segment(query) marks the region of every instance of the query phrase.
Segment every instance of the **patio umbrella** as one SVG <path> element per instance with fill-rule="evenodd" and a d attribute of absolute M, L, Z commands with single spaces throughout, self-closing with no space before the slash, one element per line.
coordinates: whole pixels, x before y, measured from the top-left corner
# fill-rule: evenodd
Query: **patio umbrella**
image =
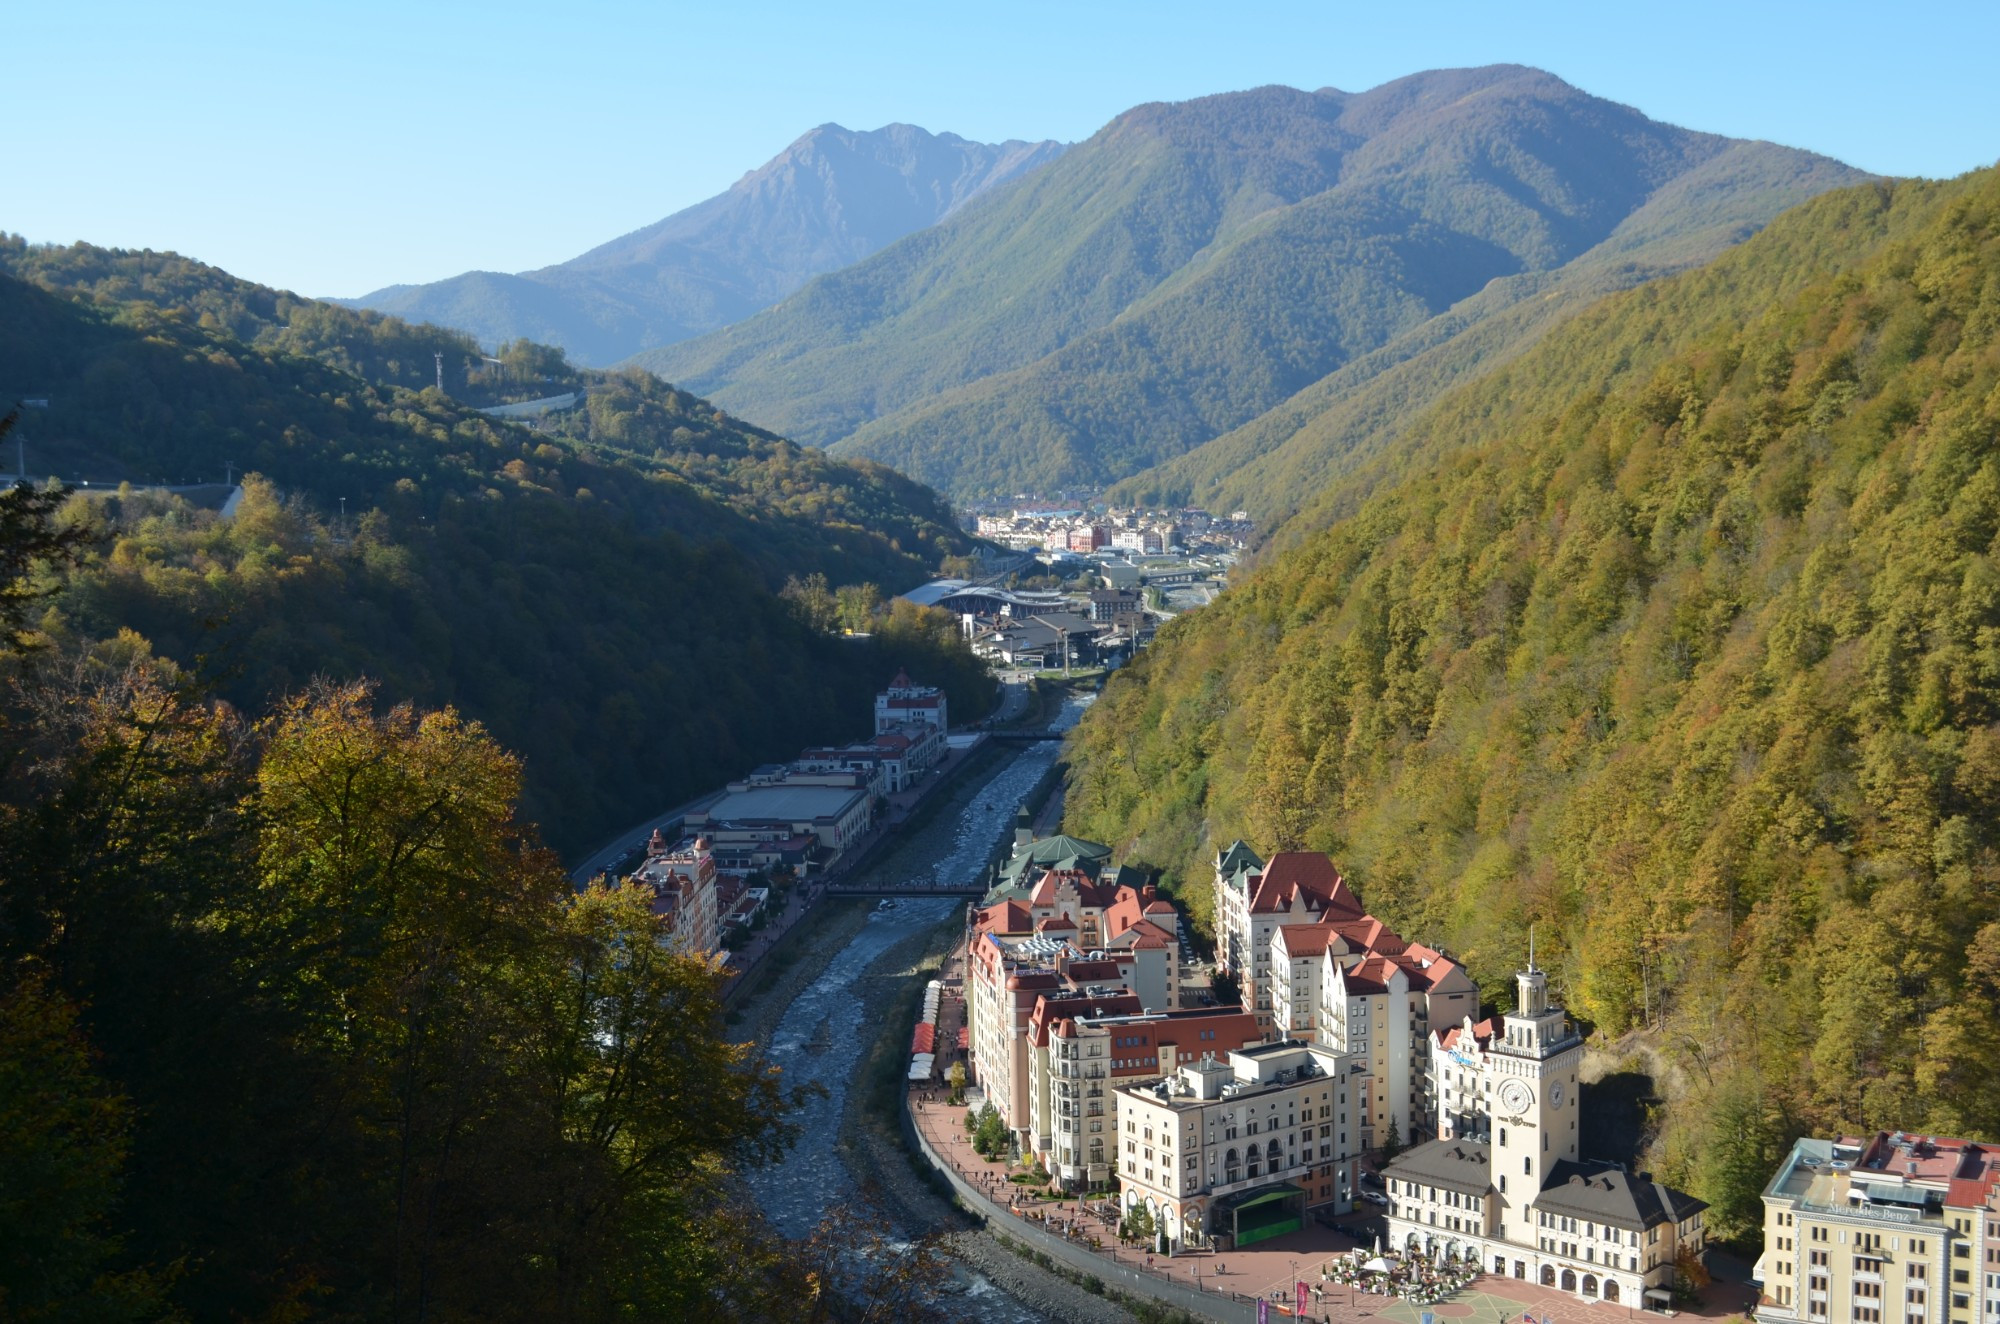
<path fill-rule="evenodd" d="M 1386 1273 L 1391 1271 L 1391 1266 L 1387 1260 L 1378 1255 L 1362 1266 L 1365 1272 L 1373 1272 Z"/>

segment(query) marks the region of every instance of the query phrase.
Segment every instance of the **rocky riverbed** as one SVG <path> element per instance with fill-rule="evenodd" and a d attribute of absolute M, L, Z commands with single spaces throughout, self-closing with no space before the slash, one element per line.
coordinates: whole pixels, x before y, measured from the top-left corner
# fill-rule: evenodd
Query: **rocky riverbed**
<path fill-rule="evenodd" d="M 902 1087 L 871 1089 L 864 1073 L 877 1049 L 898 1059 L 906 1056 L 910 991 L 931 975 L 962 929 L 964 902 L 958 898 L 900 898 L 887 911 L 862 900 L 824 901 L 778 956 L 791 962 L 736 1004 L 731 1037 L 760 1043 L 792 1082 L 818 1084 L 824 1092 L 795 1117 L 805 1138 L 783 1163 L 747 1177 L 753 1195 L 782 1230 L 795 1237 L 810 1231 L 827 1209 L 867 1189 L 903 1235 L 941 1234 L 962 1271 L 956 1281 L 963 1317 L 992 1324 L 1028 1324 L 1041 1319 L 1116 1324 L 1132 1320 L 1130 1313 L 1009 1251 L 921 1176 L 922 1160 L 903 1147 L 896 1117 Z M 1021 801 L 1057 756 L 1057 746 L 1042 744 L 970 776 L 947 800 L 867 869 L 866 876 L 884 881 L 976 878 Z"/>

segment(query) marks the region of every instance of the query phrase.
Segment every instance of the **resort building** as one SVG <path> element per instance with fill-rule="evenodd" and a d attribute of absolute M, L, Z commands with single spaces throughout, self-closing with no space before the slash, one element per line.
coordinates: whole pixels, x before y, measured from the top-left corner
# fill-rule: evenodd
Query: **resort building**
<path fill-rule="evenodd" d="M 688 838 L 670 846 L 663 833 L 655 829 L 649 841 L 645 859 L 630 879 L 651 888 L 654 897 L 653 910 L 664 919 L 668 934 L 667 946 L 690 955 L 709 956 L 720 948 L 720 912 L 717 865 L 706 837 Z"/>
<path fill-rule="evenodd" d="M 1150 887 L 1090 881 L 1098 871 L 1076 849 L 1094 844 L 1059 838 L 1060 867 L 1045 869 L 1026 899 L 1007 887 L 994 895 L 1005 897 L 973 911 L 967 966 L 967 1004 L 974 1076 L 1025 1152 L 1036 1148 L 1036 1137 L 1054 1132 L 1036 1129 L 1030 1103 L 1034 1013 L 1039 998 L 1067 991 L 1087 997 L 1092 989 L 1132 995 L 1136 1012 L 1165 1013 L 1178 1007 L 1181 974 L 1178 914 Z"/>
<path fill-rule="evenodd" d="M 1478 989 L 1463 967 L 1436 949 L 1408 942 L 1364 911 L 1330 859 L 1321 853 L 1281 852 L 1266 863 L 1239 840 L 1216 858 L 1218 962 L 1237 976 L 1245 1007 L 1254 1009 L 1273 1037 L 1315 1042 L 1365 1061 L 1371 1093 L 1361 1104 L 1360 1143 L 1366 1150 L 1434 1135 L 1436 1103 L 1430 1066 L 1431 1027 L 1456 1024 L 1478 1009 Z"/>
<path fill-rule="evenodd" d="M 906 673 L 899 670 L 885 691 L 877 695 L 875 703 L 875 734 L 880 735 L 900 730 L 909 725 L 929 726 L 941 735 L 949 729 L 947 699 L 942 689 L 916 685 Z"/>
<path fill-rule="evenodd" d="M 1704 1248 L 1703 1202 L 1613 1164 L 1580 1159 L 1578 1117 L 1582 1039 L 1562 1009 L 1549 1002 L 1545 976 L 1531 961 L 1517 976 L 1517 1007 L 1505 1016 L 1478 1059 L 1459 1065 L 1467 1080 L 1452 1093 L 1453 1107 L 1472 1116 L 1467 1132 L 1490 1138 L 1433 1139 L 1398 1156 L 1382 1169 L 1389 1198 L 1389 1241 L 1398 1251 L 1479 1264 L 1490 1273 L 1533 1281 L 1581 1296 L 1633 1307 L 1664 1307 L 1671 1299 L 1677 1256 Z"/>
<path fill-rule="evenodd" d="M 732 868 L 764 868 L 761 857 L 764 853 L 792 855 L 804 846 L 802 872 L 825 863 L 865 832 L 872 819 L 872 798 L 864 787 L 777 784 L 768 786 L 733 787 L 707 809 L 688 814 L 686 824 L 703 832 Z"/>
<path fill-rule="evenodd" d="M 1274 1043 L 1184 1063 L 1170 1079 L 1116 1090 L 1117 1162 L 1123 1208 L 1144 1205 L 1173 1248 L 1211 1246 L 1228 1251 L 1300 1229 L 1312 1209 L 1346 1212 L 1352 1207 L 1359 1133 L 1352 1124 L 1354 1097 L 1366 1074 L 1356 1060 L 1312 1044 Z"/>
<path fill-rule="evenodd" d="M 1106 998 L 1043 997 L 1029 1020 L 1029 1145 L 1056 1183 L 1071 1191 L 1108 1185 L 1114 1177 L 1117 1090 L 1172 1076 L 1182 1063 L 1256 1044 L 1264 1038 L 1254 1018 L 1237 1007 L 1147 1011 L 1138 997 L 1128 994 Z"/>
<path fill-rule="evenodd" d="M 1877 1132 L 1873 1136 L 1798 1140 L 1766 1188 L 1764 1249 L 1752 1277 L 1759 1285 L 1758 1324 L 1991 1324 L 2000 1318 L 2000 1146 L 1898 1132 Z"/>

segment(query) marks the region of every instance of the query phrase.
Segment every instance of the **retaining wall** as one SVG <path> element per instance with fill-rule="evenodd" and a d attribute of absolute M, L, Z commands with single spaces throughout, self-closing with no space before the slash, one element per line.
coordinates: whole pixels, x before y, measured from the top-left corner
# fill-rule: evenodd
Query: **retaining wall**
<path fill-rule="evenodd" d="M 984 1220 L 992 1232 L 1005 1235 L 1046 1254 L 1071 1269 L 1129 1293 L 1150 1297 L 1163 1304 L 1228 1324 L 1256 1324 L 1256 1301 L 1239 1295 L 1199 1291 L 1107 1258 L 1012 1215 L 971 1185 L 932 1148 L 910 1114 L 906 1093 L 899 1117 L 905 1138 L 948 1180 L 959 1197 L 961 1205 Z"/>

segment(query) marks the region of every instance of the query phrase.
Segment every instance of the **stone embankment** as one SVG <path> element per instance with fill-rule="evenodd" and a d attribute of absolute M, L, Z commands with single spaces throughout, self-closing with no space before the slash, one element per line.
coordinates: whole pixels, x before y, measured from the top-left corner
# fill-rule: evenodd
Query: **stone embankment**
<path fill-rule="evenodd" d="M 922 1159 L 907 1147 L 894 1117 L 882 1117 L 870 1107 L 872 1091 L 861 1080 L 849 1093 L 840 1140 L 849 1169 L 873 1178 L 874 1192 L 897 1223 L 908 1229 L 947 1229 L 943 1240 L 951 1256 L 969 1271 L 985 1277 L 1019 1303 L 1051 1320 L 1096 1324 L 1131 1324 L 1135 1316 L 1120 1306 L 1038 1266 L 1000 1244 L 994 1233 L 940 1192 Z M 948 925 L 887 953 L 856 992 L 864 999 L 864 1024 L 884 1024 L 884 1039 L 900 1060 L 907 1033 L 906 1018 L 898 1015 L 910 987 L 934 976 L 943 953 L 956 942 L 956 925 Z M 899 1084 L 895 1094 L 900 1104 L 903 1092 Z"/>

